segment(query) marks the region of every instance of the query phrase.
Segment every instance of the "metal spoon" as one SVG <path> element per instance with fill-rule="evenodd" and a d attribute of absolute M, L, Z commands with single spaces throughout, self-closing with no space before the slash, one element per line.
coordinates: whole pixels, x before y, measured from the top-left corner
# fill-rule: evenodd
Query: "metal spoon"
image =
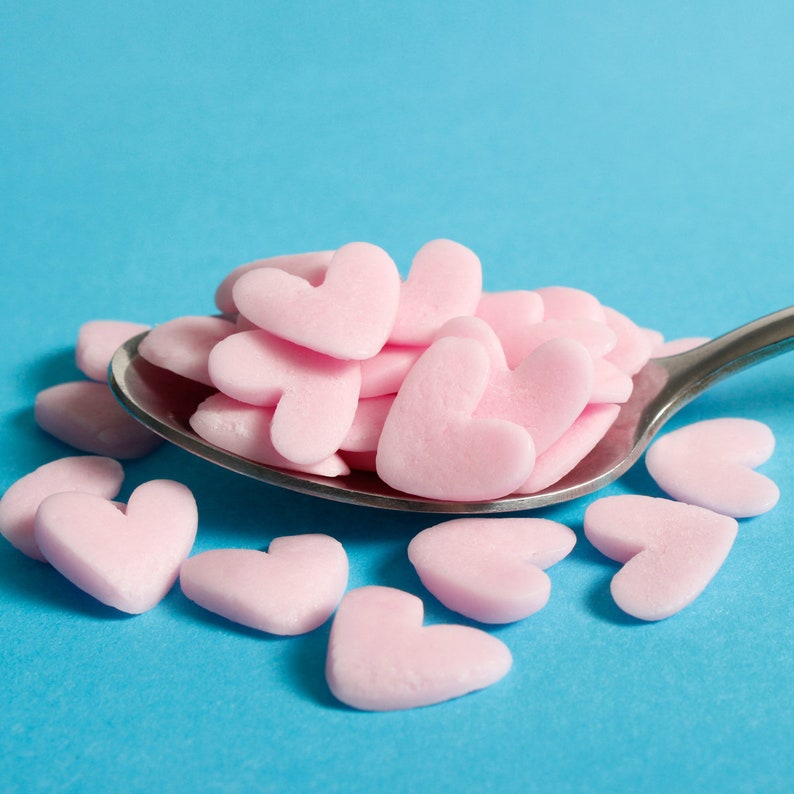
<path fill-rule="evenodd" d="M 637 461 L 655 435 L 674 413 L 713 384 L 735 372 L 794 348 L 794 307 L 789 307 L 743 326 L 687 352 L 652 360 L 635 376 L 632 397 L 622 406 L 617 420 L 593 451 L 570 473 L 548 489 L 532 495 L 510 496 L 487 502 L 459 502 L 431 500 L 399 492 L 386 485 L 375 474 L 355 471 L 347 476 L 330 478 L 271 468 L 231 454 L 200 439 L 187 422 L 199 403 L 212 393 L 212 389 L 149 364 L 138 353 L 138 346 L 145 333 L 131 339 L 114 354 L 109 371 L 109 384 L 123 406 L 144 425 L 183 449 L 228 469 L 276 486 L 333 500 L 381 508 L 433 513 L 476 514 L 527 510 L 566 501 L 594 492 L 618 478 Z"/>

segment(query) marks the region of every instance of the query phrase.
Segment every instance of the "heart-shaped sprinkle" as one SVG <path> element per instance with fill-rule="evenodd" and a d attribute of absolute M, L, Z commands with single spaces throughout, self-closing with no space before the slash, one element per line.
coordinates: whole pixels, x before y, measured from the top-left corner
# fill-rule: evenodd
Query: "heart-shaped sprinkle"
<path fill-rule="evenodd" d="M 216 289 L 215 298 L 215 304 L 220 311 L 227 314 L 235 314 L 238 310 L 233 297 L 233 291 L 235 283 L 245 274 L 252 270 L 264 268 L 275 268 L 304 279 L 314 286 L 318 286 L 322 282 L 334 252 L 333 250 L 283 255 L 256 260 L 238 266 L 228 273 Z"/>
<path fill-rule="evenodd" d="M 377 450 L 378 442 L 387 416 L 395 399 L 395 395 L 385 395 L 359 400 L 357 411 L 350 429 L 340 445 L 340 449 L 346 452 L 373 452 Z"/>
<path fill-rule="evenodd" d="M 131 614 L 138 614 L 149 610 L 162 600 L 176 580 L 180 566 L 190 553 L 196 535 L 198 520 L 196 502 L 187 486 L 171 480 L 154 480 L 143 484 L 133 491 L 125 507 L 93 494 L 70 492 L 52 494 L 42 501 L 35 517 L 35 539 L 45 558 L 72 583 L 106 605 Z"/>
<path fill-rule="evenodd" d="M 420 532 L 408 545 L 408 555 L 425 587 L 448 608 L 475 620 L 488 623 L 507 623 L 526 618 L 547 604 L 551 587 L 550 580 L 544 570 L 567 556 L 575 545 L 576 537 L 571 529 L 554 521 L 538 518 L 463 518 L 443 522 Z"/>
<path fill-rule="evenodd" d="M 133 459 L 149 454 L 162 443 L 162 439 L 132 417 L 117 401 L 107 384 L 91 381 L 75 381 L 55 385 L 38 393 L 34 406 L 34 416 L 38 426 L 60 440 L 82 451 L 120 459 Z"/>
<path fill-rule="evenodd" d="M 724 562 L 736 537 L 738 525 L 736 519 L 696 506 L 665 499 L 630 494 L 602 498 L 592 503 L 585 512 L 584 528 L 587 539 L 606 556 L 624 565 L 612 579 L 611 591 L 616 604 L 625 612 L 645 621 L 655 621 L 671 616 L 691 603 L 705 588 Z"/>
<path fill-rule="evenodd" d="M 111 458 L 96 456 L 72 456 L 53 461 L 43 465 L 19 479 L 8 488 L 0 500 L 0 533 L 13 545 L 28 556 L 41 561 L 47 561 L 34 540 L 34 521 L 36 512 L 40 504 L 46 497 L 58 492 L 75 491 L 90 493 L 108 499 L 114 498 L 120 490 L 124 477 L 123 468 L 119 462 Z"/>
<path fill-rule="evenodd" d="M 525 482 L 515 492 L 522 494 L 532 494 L 541 491 L 555 483 L 575 468 L 603 437 L 618 417 L 619 406 L 611 404 L 589 404 L 565 433 L 541 455 L 537 457 L 533 470 Z"/>
<path fill-rule="evenodd" d="M 489 355 L 485 347 L 475 339 L 445 337 L 437 340 L 423 353 L 406 377 L 385 421 L 377 452 L 377 472 L 386 483 L 399 490 L 424 497 L 465 501 L 478 501 L 496 498 L 509 494 L 528 478 L 534 462 L 534 450 L 530 434 L 517 424 L 500 419 L 477 419 L 473 414 L 487 386 L 490 373 Z"/>
<path fill-rule="evenodd" d="M 267 552 L 248 549 L 216 549 L 200 553 L 185 561 L 180 572 L 180 586 L 187 597 L 204 608 L 242 625 L 277 635 L 292 636 L 308 632 L 322 625 L 331 615 L 339 603 L 347 586 L 348 572 L 347 556 L 341 544 L 330 536 L 319 534 L 278 537 L 271 542 Z"/>
<path fill-rule="evenodd" d="M 361 362 L 361 398 L 367 398 L 396 394 L 400 387 L 407 373 L 425 349 L 421 347 L 414 347 L 386 345 L 377 355 Z"/>
<path fill-rule="evenodd" d="M 647 452 L 645 460 L 648 471 L 662 490 L 679 501 L 699 505 L 720 513 L 738 518 L 759 515 L 773 508 L 779 498 L 779 490 L 774 481 L 753 469 L 770 459 L 775 446 L 775 438 L 769 427 L 762 422 L 741 418 L 719 418 L 697 422 L 670 432 L 659 438 Z"/>
<path fill-rule="evenodd" d="M 90 379 L 103 383 L 107 382 L 109 364 L 116 350 L 129 339 L 149 329 L 148 325 L 130 322 L 111 320 L 93 320 L 85 323 L 79 328 L 75 351 L 75 358 L 78 369 Z"/>
<path fill-rule="evenodd" d="M 523 352 L 525 345 L 524 341 L 534 325 L 541 322 L 543 317 L 543 303 L 541 297 L 535 292 L 527 290 L 517 290 L 499 292 L 483 293 L 476 309 L 476 316 L 486 321 L 499 338 L 508 366 L 512 369 L 516 368 L 527 354 Z"/>
<path fill-rule="evenodd" d="M 276 406 L 270 431 L 272 444 L 278 453 L 294 463 L 305 464 L 317 463 L 336 452 L 351 426 L 357 408 L 361 383 L 360 364 L 356 361 L 336 359 L 298 346 L 264 331 L 247 331 L 234 334 L 216 345 L 209 356 L 209 374 L 214 384 L 226 395 L 253 405 Z"/>
<path fill-rule="evenodd" d="M 379 247 L 366 243 L 350 243 L 337 250 L 329 263 L 324 281 L 315 288 L 306 280 L 276 268 L 256 268 L 242 275 L 233 287 L 233 298 L 241 313 L 260 328 L 304 347 L 336 358 L 361 360 L 376 355 L 386 342 L 393 326 L 400 297 L 400 275 L 392 259 Z"/>
<path fill-rule="evenodd" d="M 504 419 L 524 427 L 532 437 L 536 455 L 540 455 L 568 429 L 586 406 L 592 390 L 593 376 L 593 360 L 585 348 L 573 339 L 561 338 L 549 340 L 531 353 L 514 369 L 509 368 L 499 339 L 491 327 L 479 317 L 458 317 L 448 322 L 438 331 L 438 337 L 455 336 L 480 340 L 489 353 L 491 368 L 488 384 L 474 413 L 475 417 Z"/>
<path fill-rule="evenodd" d="M 544 320 L 571 320 L 584 319 L 599 322 L 605 322 L 606 318 L 603 306 L 595 296 L 581 289 L 564 286 L 548 286 L 540 288 L 534 291 L 542 298 Z"/>
<path fill-rule="evenodd" d="M 189 419 L 190 426 L 198 436 L 222 450 L 264 465 L 331 477 L 350 474 L 350 467 L 336 453 L 317 463 L 302 465 L 288 460 L 274 449 L 270 435 L 274 412 L 274 408 L 254 406 L 237 401 L 221 393 L 217 393 L 204 400 Z"/>
<path fill-rule="evenodd" d="M 646 332 L 623 314 L 608 306 L 603 306 L 606 324 L 615 332 L 617 340 L 615 347 L 605 355 L 605 359 L 628 375 L 633 376 L 645 365 L 652 355 L 652 341 Z"/>
<path fill-rule="evenodd" d="M 214 346 L 238 330 L 235 323 L 220 317 L 204 316 L 186 316 L 177 318 L 154 327 L 142 340 L 138 347 L 138 352 L 142 358 L 155 365 L 197 382 L 207 385 L 212 385 L 208 370 L 209 355 Z"/>
<path fill-rule="evenodd" d="M 368 586 L 348 592 L 339 606 L 331 628 L 326 666 L 326 677 L 331 691 L 338 700 L 357 709 L 376 711 L 407 709 L 435 704 L 482 689 L 501 679 L 510 669 L 513 660 L 509 651 L 499 639 L 476 628 L 451 624 L 423 626 L 424 609 L 421 599 L 408 593 L 388 587 Z"/>
<path fill-rule="evenodd" d="M 479 258 L 468 248 L 451 240 L 440 239 L 428 242 L 416 254 L 407 277 L 400 290 L 399 307 L 389 341 L 396 345 L 429 345 L 439 328 L 446 322 L 455 317 L 475 314 L 482 292 L 482 271 Z"/>

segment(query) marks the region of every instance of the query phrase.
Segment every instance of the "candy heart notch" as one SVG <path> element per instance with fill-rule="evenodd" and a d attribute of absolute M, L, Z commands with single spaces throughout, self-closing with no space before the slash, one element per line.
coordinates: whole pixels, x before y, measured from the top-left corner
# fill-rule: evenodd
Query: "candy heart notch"
<path fill-rule="evenodd" d="M 332 255 L 323 282 L 314 288 L 307 280 L 273 267 L 255 268 L 243 274 L 233 286 L 233 299 L 241 314 L 260 328 L 307 348 L 336 358 L 361 360 L 375 355 L 386 343 L 395 320 L 400 294 L 400 275 L 393 261 L 383 249 L 369 243 L 355 242 L 343 246 Z"/>
<path fill-rule="evenodd" d="M 171 480 L 154 480 L 141 485 L 132 493 L 126 507 L 96 495 L 74 492 L 52 494 L 42 501 L 35 516 L 35 539 L 45 558 L 72 583 L 106 605 L 131 614 L 138 614 L 149 610 L 162 600 L 176 580 L 180 566 L 190 553 L 196 534 L 198 521 L 196 502 L 187 486 Z"/>
<path fill-rule="evenodd" d="M 406 377 L 386 419 L 379 442 L 376 461 L 378 475 L 390 486 L 420 496 L 461 501 L 477 501 L 498 498 L 512 492 L 527 479 L 534 463 L 534 447 L 529 433 L 521 426 L 503 419 L 471 417 L 487 385 L 490 372 L 489 356 L 485 347 L 476 339 L 444 337 L 435 341 L 421 356 Z"/>
<path fill-rule="evenodd" d="M 395 345 L 426 345 L 431 342 L 437 330 L 446 322 L 454 317 L 472 315 L 476 312 L 482 295 L 482 270 L 479 258 L 468 248 L 451 240 L 439 239 L 428 242 L 416 254 L 406 281 L 401 285 L 398 310 L 389 341 Z"/>
<path fill-rule="evenodd" d="M 344 594 L 348 578 L 348 561 L 342 545 L 332 537 L 320 534 L 278 537 L 272 541 L 267 552 L 248 549 L 215 549 L 198 554 L 185 561 L 180 572 L 180 586 L 187 597 L 204 608 L 242 625 L 277 635 L 292 636 L 308 632 L 320 626 L 330 617 Z"/>
<path fill-rule="evenodd" d="M 526 618 L 547 604 L 551 587 L 549 577 L 543 570 L 558 562 L 570 553 L 576 542 L 575 533 L 566 526 L 546 519 L 534 518 L 463 518 L 443 522 L 420 532 L 408 545 L 408 555 L 425 587 L 448 608 L 475 620 L 488 623 L 507 623 Z"/>
<path fill-rule="evenodd" d="M 331 691 L 341 702 L 361 710 L 382 711 L 414 708 L 442 702 L 486 687 L 501 679 L 510 670 L 512 658 L 508 648 L 497 638 L 477 628 L 450 624 L 423 626 L 423 603 L 417 596 L 392 588 L 379 586 L 368 586 L 347 592 L 337 610 L 330 633 L 326 666 L 326 678 Z"/>
<path fill-rule="evenodd" d="M 611 593 L 616 603 L 623 611 L 642 620 L 653 621 L 671 616 L 691 603 L 709 583 L 727 557 L 737 534 L 738 523 L 734 518 L 716 513 L 701 507 L 655 497 L 627 494 L 598 499 L 587 508 L 584 518 L 584 529 L 587 539 L 602 553 L 624 565 L 611 581 Z"/>
<path fill-rule="evenodd" d="M 720 418 L 693 423 L 668 433 L 657 440 L 646 453 L 645 462 L 649 473 L 660 488 L 676 500 L 705 507 L 720 513 L 738 518 L 760 515 L 774 507 L 779 498 L 779 490 L 775 482 L 753 469 L 769 459 L 774 449 L 775 439 L 769 427 L 758 421 L 739 418 Z"/>

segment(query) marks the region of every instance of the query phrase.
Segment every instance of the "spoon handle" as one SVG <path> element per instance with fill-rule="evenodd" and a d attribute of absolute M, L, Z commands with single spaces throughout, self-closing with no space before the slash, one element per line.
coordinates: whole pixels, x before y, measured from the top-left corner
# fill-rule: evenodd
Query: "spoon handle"
<path fill-rule="evenodd" d="M 675 393 L 679 395 L 676 407 L 683 405 L 715 383 L 734 373 L 772 357 L 794 349 L 794 306 L 773 313 L 742 326 L 689 351 L 657 360 L 670 373 L 666 390 L 669 394 Z"/>

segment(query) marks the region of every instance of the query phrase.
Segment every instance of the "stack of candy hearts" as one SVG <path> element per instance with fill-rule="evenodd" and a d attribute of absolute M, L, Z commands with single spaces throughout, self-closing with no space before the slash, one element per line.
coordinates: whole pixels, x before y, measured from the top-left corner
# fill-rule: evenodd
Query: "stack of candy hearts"
<path fill-rule="evenodd" d="M 471 250 L 451 240 L 437 239 L 419 249 L 404 282 L 392 257 L 376 245 L 355 241 L 338 249 L 258 260 L 235 268 L 219 285 L 214 299 L 223 317 L 181 317 L 153 328 L 140 346 L 140 355 L 151 363 L 218 389 L 198 407 L 190 422 L 194 432 L 212 444 L 265 465 L 334 477 L 355 469 L 373 471 L 392 488 L 421 497 L 476 502 L 544 490 L 569 472 L 601 439 L 632 392 L 632 378 L 654 353 L 661 338 L 582 290 L 562 286 L 484 293 L 481 262 Z"/>

